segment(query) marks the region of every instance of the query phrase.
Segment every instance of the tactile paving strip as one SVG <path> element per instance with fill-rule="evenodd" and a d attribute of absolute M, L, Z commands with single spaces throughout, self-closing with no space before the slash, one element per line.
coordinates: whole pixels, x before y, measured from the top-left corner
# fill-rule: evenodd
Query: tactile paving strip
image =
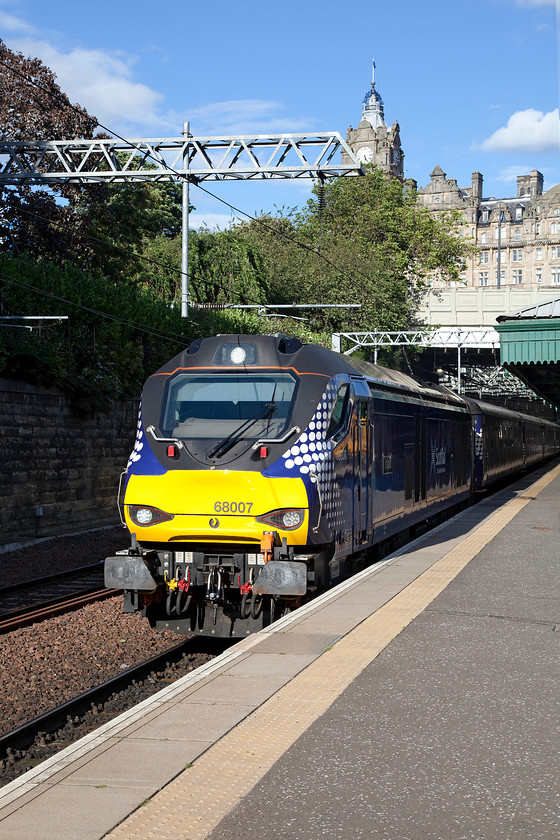
<path fill-rule="evenodd" d="M 560 473 L 560 465 L 501 508 L 475 531 L 391 600 L 336 643 L 295 678 L 213 746 L 175 779 L 106 836 L 108 840 L 203 840 L 222 819 L 251 789 L 294 742 L 333 702 L 359 674 L 448 584 L 513 517 Z"/>

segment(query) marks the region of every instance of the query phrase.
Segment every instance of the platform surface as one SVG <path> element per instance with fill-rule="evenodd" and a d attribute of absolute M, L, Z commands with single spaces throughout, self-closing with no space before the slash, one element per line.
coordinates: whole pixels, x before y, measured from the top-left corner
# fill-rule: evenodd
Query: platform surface
<path fill-rule="evenodd" d="M 560 466 L 548 466 L 471 508 L 395 555 L 250 638 L 0 790 L 0 840 L 148 840 L 240 840 L 248 837 L 293 839 L 475 840 L 557 840 L 559 833 L 558 737 L 560 672 Z"/>

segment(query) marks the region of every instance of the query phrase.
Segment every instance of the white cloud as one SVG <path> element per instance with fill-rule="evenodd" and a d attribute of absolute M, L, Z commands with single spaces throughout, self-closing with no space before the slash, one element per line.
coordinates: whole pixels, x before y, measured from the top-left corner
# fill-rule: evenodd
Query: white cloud
<path fill-rule="evenodd" d="M 558 109 L 547 113 L 533 109 L 527 109 L 513 114 L 509 119 L 506 126 L 499 129 L 475 148 L 479 148 L 485 151 L 510 152 L 539 152 L 558 151 L 560 147 L 560 122 Z"/>
<path fill-rule="evenodd" d="M 500 171 L 495 177 L 496 180 L 504 183 L 508 183 L 512 181 L 516 181 L 518 175 L 527 175 L 527 165 L 512 165 Z"/>
<path fill-rule="evenodd" d="M 197 107 L 188 110 L 192 133 L 199 136 L 207 134 L 218 135 L 241 135 L 294 132 L 309 130 L 309 126 L 305 123 L 304 119 L 289 119 L 281 114 L 283 107 L 280 103 L 264 100 L 230 100 Z"/>
<path fill-rule="evenodd" d="M 25 23 L 18 21 L 20 36 L 7 39 L 8 46 L 29 56 L 40 58 L 56 75 L 59 85 L 73 103 L 81 105 L 110 130 L 131 136 L 179 136 L 184 117 L 172 111 L 163 111 L 164 95 L 144 84 L 135 81 L 133 75 L 135 56 L 96 49 L 76 47 L 65 53 L 47 41 L 24 36 Z M 236 135 L 296 132 L 309 130 L 309 121 L 303 118 L 291 119 L 282 114 L 284 106 L 274 101 L 248 99 L 218 102 L 185 109 L 189 119 L 192 133 L 197 136 Z"/>
<path fill-rule="evenodd" d="M 0 31 L 12 33 L 28 34 L 34 31 L 34 28 L 24 20 L 20 18 L 0 10 Z"/>
<path fill-rule="evenodd" d="M 78 103 L 110 129 L 121 132 L 132 129 L 139 131 L 146 128 L 165 130 L 167 134 L 171 128 L 173 135 L 178 134 L 181 124 L 176 117 L 162 113 L 160 108 L 165 96 L 145 85 L 134 81 L 131 67 L 135 60 L 133 56 L 125 56 L 94 49 L 75 48 L 65 54 L 47 42 L 24 37 L 9 40 L 9 46 L 27 55 L 40 58 L 56 75 L 61 88 L 73 103 Z"/>
<path fill-rule="evenodd" d="M 189 227 L 194 230 L 206 227 L 212 230 L 219 229 L 224 230 L 229 229 L 239 219 L 232 214 L 228 214 L 197 212 L 191 212 L 189 215 Z"/>

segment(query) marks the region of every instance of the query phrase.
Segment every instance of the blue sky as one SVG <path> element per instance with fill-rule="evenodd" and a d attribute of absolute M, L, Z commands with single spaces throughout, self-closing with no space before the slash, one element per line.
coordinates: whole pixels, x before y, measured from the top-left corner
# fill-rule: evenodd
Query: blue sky
<path fill-rule="evenodd" d="M 345 137 L 349 123 L 356 127 L 361 117 L 361 102 L 370 85 L 372 59 L 376 61 L 376 86 L 384 101 L 386 122 L 399 121 L 407 175 L 425 187 L 436 163 L 462 186 L 470 185 L 473 170 L 484 174 L 484 197 L 516 195 L 516 176 L 537 168 L 545 175 L 545 189 L 560 182 L 559 78 L 557 8 L 554 0 L 405 0 L 400 3 L 285 0 L 281 3 L 171 0 L 164 3 L 142 0 L 99 0 L 89 5 L 63 0 L 0 0 L 0 36 L 9 47 L 40 58 L 55 71 L 63 90 L 107 126 L 128 137 L 178 137 L 184 120 L 189 120 L 194 135 L 338 131 Z M 211 191 L 250 214 L 303 205 L 310 193 L 310 182 L 205 184 Z M 192 224 L 227 225 L 233 216 L 223 204 L 192 188 Z"/>

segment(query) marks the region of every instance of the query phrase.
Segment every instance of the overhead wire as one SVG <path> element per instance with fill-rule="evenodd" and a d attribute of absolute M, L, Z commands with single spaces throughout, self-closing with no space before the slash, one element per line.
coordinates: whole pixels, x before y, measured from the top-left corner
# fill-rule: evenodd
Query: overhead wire
<path fill-rule="evenodd" d="M 29 289 L 35 293 L 50 298 L 92 314 L 133 328 L 139 332 L 143 332 L 158 338 L 184 345 L 185 340 L 193 340 L 192 337 L 179 335 L 174 333 L 167 333 L 151 329 L 143 325 L 87 306 L 55 294 L 14 277 L 2 271 L 0 262 L 0 277 L 9 283 L 24 288 Z M 18 259 L 22 264 L 32 267 L 21 258 Z"/>
<path fill-rule="evenodd" d="M 165 261 L 155 259 L 134 251 L 129 247 L 119 245 L 109 240 L 94 236 L 83 231 L 76 233 L 75 229 L 57 220 L 20 206 L 17 211 L 41 220 L 62 230 L 72 233 L 82 240 L 86 240 L 109 247 L 116 251 L 133 257 L 170 272 L 174 276 L 178 269 Z M 240 299 L 244 299 L 255 305 L 265 305 L 258 301 L 254 300 L 226 285 L 226 290 L 232 295 Z M 15 251 L 19 251 L 17 243 L 10 230 L 9 235 Z M 229 304 L 208 304 L 216 309 L 222 309 Z M 204 308 L 204 304 L 191 304 L 197 309 Z M 191 276 L 179 269 L 180 276 Z"/>

